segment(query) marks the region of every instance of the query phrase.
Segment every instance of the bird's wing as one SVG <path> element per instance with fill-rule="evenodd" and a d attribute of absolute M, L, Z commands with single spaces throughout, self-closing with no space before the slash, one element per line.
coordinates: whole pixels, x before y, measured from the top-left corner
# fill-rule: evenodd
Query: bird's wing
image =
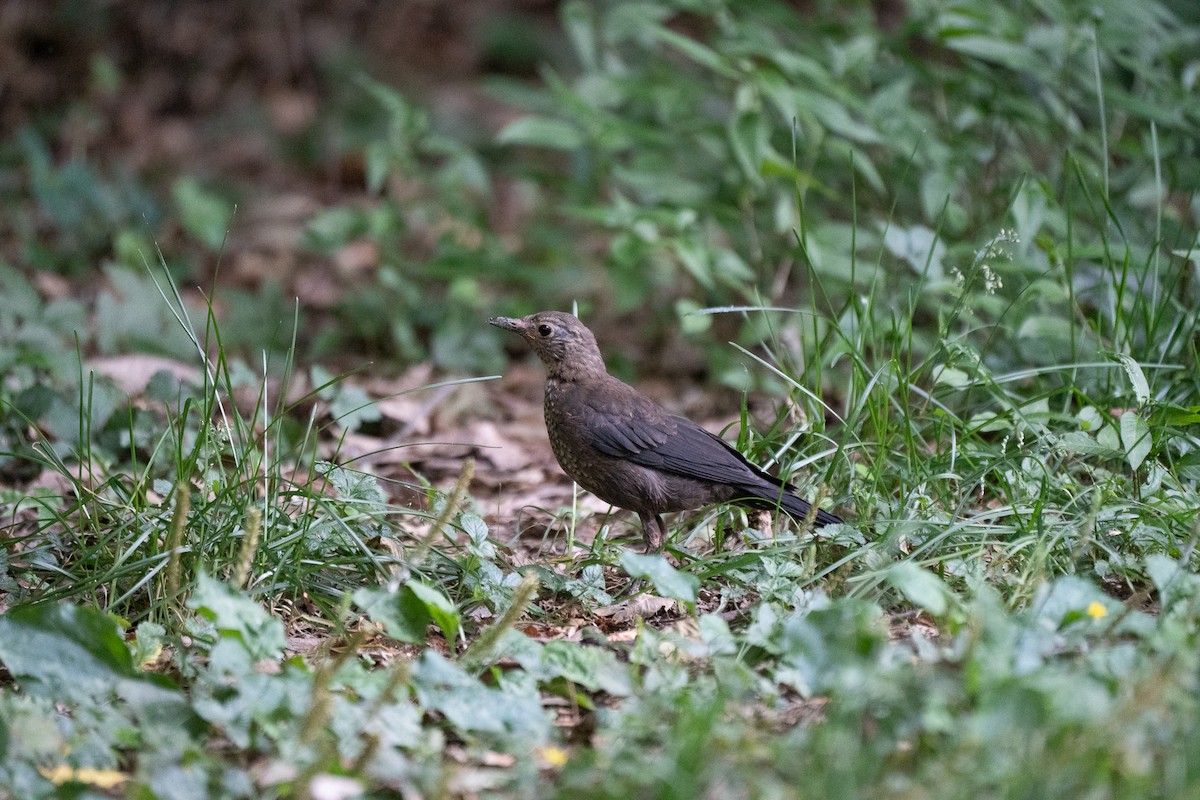
<path fill-rule="evenodd" d="M 671 415 L 647 400 L 643 403 L 634 403 L 633 409 L 623 408 L 622 413 L 602 412 L 597 408 L 588 426 L 593 446 L 602 453 L 650 468 L 691 478 L 735 485 L 751 485 L 764 480 L 774 486 L 780 486 L 781 482 L 755 466 L 724 441 L 685 418 Z"/>

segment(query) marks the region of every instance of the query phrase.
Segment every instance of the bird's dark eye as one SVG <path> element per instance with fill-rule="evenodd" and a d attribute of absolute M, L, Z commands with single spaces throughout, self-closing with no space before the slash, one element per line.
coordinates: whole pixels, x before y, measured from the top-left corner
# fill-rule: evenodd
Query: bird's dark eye
<path fill-rule="evenodd" d="M 539 335 L 543 337 L 548 337 L 552 334 L 552 329 L 548 324 L 544 324 L 539 325 L 537 330 Z"/>

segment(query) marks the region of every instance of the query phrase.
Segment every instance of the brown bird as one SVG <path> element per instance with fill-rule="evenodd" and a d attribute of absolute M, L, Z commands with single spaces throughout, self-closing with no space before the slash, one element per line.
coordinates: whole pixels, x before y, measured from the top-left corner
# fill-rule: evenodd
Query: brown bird
<path fill-rule="evenodd" d="M 791 487 L 757 467 L 720 438 L 683 417 L 673 415 L 630 386 L 608 374 L 593 334 L 575 316 L 547 310 L 522 318 L 492 317 L 489 324 L 522 335 L 548 368 L 544 400 L 545 421 L 552 448 L 560 466 L 574 481 L 606 502 L 639 515 L 647 548 L 658 551 L 667 537 L 661 514 L 687 510 L 715 503 L 733 503 L 760 508 L 780 508 L 799 522 L 808 518 L 812 506 L 792 492 Z M 819 508 L 814 515 L 817 527 L 842 522 L 840 518 Z"/>

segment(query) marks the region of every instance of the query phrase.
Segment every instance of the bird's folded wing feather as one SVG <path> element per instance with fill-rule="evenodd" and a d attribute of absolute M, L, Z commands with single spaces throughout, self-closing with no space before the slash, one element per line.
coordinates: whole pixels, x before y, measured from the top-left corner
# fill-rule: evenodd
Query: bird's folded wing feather
<path fill-rule="evenodd" d="M 685 418 L 665 414 L 661 416 L 652 414 L 648 417 L 605 415 L 594 421 L 590 428 L 593 446 L 602 453 L 647 467 L 691 478 L 729 484 L 752 484 L 761 479 L 779 487 L 780 482 L 746 460 L 742 455 L 719 438 Z"/>

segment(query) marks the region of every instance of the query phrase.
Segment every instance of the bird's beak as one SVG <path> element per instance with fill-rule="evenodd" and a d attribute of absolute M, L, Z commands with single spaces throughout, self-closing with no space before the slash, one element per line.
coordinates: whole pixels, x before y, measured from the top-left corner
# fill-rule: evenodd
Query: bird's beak
<path fill-rule="evenodd" d="M 529 329 L 528 323 L 522 319 L 503 317 L 493 317 L 488 320 L 490 325 L 524 336 L 526 335 Z"/>

